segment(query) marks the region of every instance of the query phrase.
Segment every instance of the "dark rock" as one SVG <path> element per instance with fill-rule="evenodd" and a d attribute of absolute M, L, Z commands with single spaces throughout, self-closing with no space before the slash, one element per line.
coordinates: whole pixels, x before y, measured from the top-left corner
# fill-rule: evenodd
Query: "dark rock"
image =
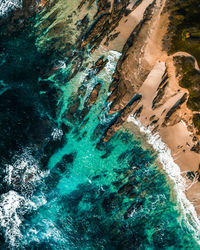
<path fill-rule="evenodd" d="M 189 171 L 188 173 L 187 171 L 187 175 L 186 173 L 187 178 L 191 180 L 192 182 L 194 180 L 195 176 L 195 175 L 194 171 Z"/>
<path fill-rule="evenodd" d="M 131 199 L 132 199 L 136 198 L 137 194 L 135 193 L 131 193 L 127 196 Z"/>
<path fill-rule="evenodd" d="M 63 131 L 65 132 L 63 133 L 68 133 L 66 134 L 70 133 L 71 129 L 72 131 L 72 127 L 68 125 L 67 125 L 64 123 L 62 123 L 62 127 L 61 125 Z"/>
<path fill-rule="evenodd" d="M 129 177 L 129 182 L 134 182 L 135 181 L 135 177 L 134 176 L 130 176 L 132 177 Z"/>
<path fill-rule="evenodd" d="M 119 163 L 124 162 L 124 161 L 129 155 L 130 151 L 128 150 L 120 154 L 117 160 Z"/>
<path fill-rule="evenodd" d="M 192 141 L 195 142 L 198 140 L 196 136 L 193 136 L 193 137 Z"/>
<path fill-rule="evenodd" d="M 109 141 L 110 139 L 116 132 L 127 119 L 127 118 L 130 113 L 137 105 L 140 101 L 142 97 L 141 95 L 137 94 L 135 94 L 133 98 L 131 100 L 118 114 L 107 129 L 106 130 L 102 139 L 105 142 Z"/>
<path fill-rule="evenodd" d="M 111 185 L 113 185 L 117 188 L 119 188 L 119 186 L 123 183 L 120 181 L 115 181 L 111 183 L 113 184 Z"/>
<path fill-rule="evenodd" d="M 92 180 L 96 180 L 100 178 L 101 176 L 102 175 L 97 175 L 93 177 L 92 176 Z"/>
<path fill-rule="evenodd" d="M 140 115 L 143 109 L 143 105 L 142 105 L 135 111 L 134 116 L 139 117 L 140 117 Z"/>
<path fill-rule="evenodd" d="M 69 166 L 71 169 L 74 160 L 76 156 L 76 153 L 69 153 L 71 154 L 67 154 L 63 156 L 60 162 L 59 162 L 55 165 L 55 169 L 59 170 L 62 173 L 66 172 L 64 171 L 69 171 Z"/>
<path fill-rule="evenodd" d="M 114 210 L 113 209 L 118 206 L 120 201 L 119 196 L 114 193 L 112 193 L 108 196 L 110 197 L 105 198 L 102 203 L 102 206 L 104 210 L 108 213 Z"/>
<path fill-rule="evenodd" d="M 91 140 L 95 140 L 99 138 L 99 137 L 103 132 L 105 129 L 105 125 L 101 124 L 98 124 L 96 128 L 94 130 L 93 134 L 91 138 Z"/>
<path fill-rule="evenodd" d="M 83 41 L 81 44 L 81 49 L 89 43 L 91 43 L 97 40 L 98 38 L 102 40 L 104 36 L 103 35 L 103 34 L 108 27 L 109 23 L 110 14 L 108 13 L 104 14 L 102 14 L 102 15 L 98 17 L 91 27 L 89 31 L 87 32 Z"/>
<path fill-rule="evenodd" d="M 154 115 L 152 115 L 149 120 L 151 121 L 157 116 Z"/>
<path fill-rule="evenodd" d="M 124 185 L 118 190 L 118 194 L 120 195 L 124 194 L 128 194 L 132 192 L 134 188 L 132 184 L 128 183 Z"/>
<path fill-rule="evenodd" d="M 103 159 L 108 158 L 112 152 L 113 151 L 108 151 L 103 155 L 100 157 Z"/>
<path fill-rule="evenodd" d="M 172 107 L 167 113 L 165 117 L 165 119 L 162 125 L 163 126 L 165 126 L 168 121 L 174 112 L 176 112 L 176 110 L 180 108 L 180 107 L 187 99 L 187 93 L 185 93 Z"/>
<path fill-rule="evenodd" d="M 94 67 L 93 65 L 92 70 L 95 70 L 95 75 L 98 75 L 103 68 L 105 67 L 108 62 L 108 60 L 107 58 L 104 62 L 103 58 L 105 58 L 103 56 L 101 57 L 96 61 Z"/>
<path fill-rule="evenodd" d="M 87 29 L 89 22 L 88 14 L 86 14 L 82 20 L 78 21 L 76 25 L 77 25 L 77 29 L 82 29 L 84 31 Z"/>
<path fill-rule="evenodd" d="M 97 18 L 101 15 L 109 12 L 110 6 L 111 8 L 111 3 L 107 0 L 98 0 L 97 4 L 98 8 L 98 10 L 94 18 L 96 19 Z"/>
<path fill-rule="evenodd" d="M 166 83 L 166 82 L 169 78 L 167 72 L 167 70 L 165 70 L 165 72 L 163 76 L 162 75 L 162 80 L 160 84 L 159 85 L 157 90 L 161 89 L 159 88 L 163 88 L 163 87 Z"/>
<path fill-rule="evenodd" d="M 67 109 L 63 116 L 63 118 L 65 118 L 70 122 L 73 124 L 76 123 L 76 114 L 80 105 L 80 98 L 77 96 L 72 96 L 67 107 Z"/>
<path fill-rule="evenodd" d="M 132 213 L 136 213 L 142 206 L 143 204 L 142 200 L 141 202 L 138 202 L 134 203 L 129 207 L 124 215 L 124 219 L 128 219 L 131 215 Z"/>
<path fill-rule="evenodd" d="M 87 133 L 87 131 L 84 131 L 82 135 L 83 138 L 86 137 Z"/>
<path fill-rule="evenodd" d="M 108 36 L 105 43 L 104 43 L 107 47 L 109 43 L 109 41 L 113 41 L 115 39 L 119 36 L 120 32 L 116 32 L 115 34 L 112 34 Z"/>
<path fill-rule="evenodd" d="M 191 149 L 191 151 L 193 151 L 199 154 L 200 152 L 200 144 L 198 141 Z"/>
<path fill-rule="evenodd" d="M 62 161 L 67 164 L 69 163 L 73 163 L 74 160 L 77 154 L 78 153 L 69 153 L 71 154 L 67 154 L 63 156 Z"/>
<path fill-rule="evenodd" d="M 164 85 L 160 85 L 162 86 L 158 88 L 157 93 L 154 99 L 153 98 L 152 107 L 153 110 L 159 107 L 161 104 L 158 103 L 162 100 L 162 99 L 165 93 L 165 90 L 168 84 L 168 80 Z"/>
<path fill-rule="evenodd" d="M 101 87 L 101 83 L 98 83 L 94 88 L 91 93 L 88 99 L 87 105 L 92 106 L 96 101 Z"/>
<path fill-rule="evenodd" d="M 154 120 L 151 122 L 151 125 L 157 124 L 156 123 L 160 120 L 158 119 Z"/>
<path fill-rule="evenodd" d="M 87 1 L 88 0 L 82 0 L 79 5 L 78 8 L 79 9 L 81 9 L 83 6 Z"/>

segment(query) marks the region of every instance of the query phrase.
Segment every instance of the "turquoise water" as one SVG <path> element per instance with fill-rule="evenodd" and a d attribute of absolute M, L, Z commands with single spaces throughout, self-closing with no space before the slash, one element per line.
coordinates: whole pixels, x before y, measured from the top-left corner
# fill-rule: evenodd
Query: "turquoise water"
<path fill-rule="evenodd" d="M 35 26 L 9 37 L 3 37 L 2 45 L 5 49 L 1 54 L 2 58 L 1 75 L 2 100 L 10 100 L 6 105 L 12 110 L 17 104 L 27 114 L 31 113 L 29 118 L 33 125 L 16 127 L 29 132 L 27 141 L 20 137 L 16 144 L 20 141 L 20 146 L 17 150 L 13 149 L 14 155 L 11 161 L 4 159 L 5 170 L 4 183 L 7 187 L 1 190 L 0 222 L 1 226 L 1 249 L 175 249 L 199 249 L 194 232 L 185 218 L 181 209 L 172 183 L 157 163 L 157 153 L 147 146 L 142 135 L 138 137 L 128 125 L 124 124 L 107 143 L 99 142 L 109 126 L 119 114 L 108 115 L 109 105 L 106 101 L 109 95 L 109 88 L 115 68 L 121 54 L 115 51 L 106 51 L 102 49 L 92 54 L 88 50 L 80 52 L 69 60 L 67 56 L 63 58 L 55 49 L 53 55 L 45 54 L 45 42 L 44 33 L 38 38 L 37 30 L 41 21 L 39 15 Z M 96 60 L 102 55 L 109 60 L 105 68 L 98 75 L 91 68 Z M 97 84 L 101 84 L 99 95 L 94 105 L 88 108 L 87 100 L 92 90 Z M 44 75 L 43 70 L 50 60 L 56 65 L 60 65 L 59 70 Z M 83 58 L 82 67 L 76 66 L 77 72 L 73 74 L 75 65 L 80 54 Z M 12 112 L 12 119 L 18 121 L 18 116 Z M 12 89 L 19 95 L 9 94 Z M 23 119 L 19 120 L 29 124 L 22 114 Z M 2 103 L 2 114 L 6 112 Z M 45 134 L 45 137 L 39 137 L 39 133 Z M 40 119 L 37 118 L 36 111 L 40 114 Z M 25 39 L 27 32 L 31 35 Z M 52 143 L 59 143 L 58 147 Z M 20 184 L 16 181 L 20 177 Z"/>
<path fill-rule="evenodd" d="M 104 144 L 99 149 L 97 145 L 105 129 L 109 125 L 113 118 L 107 115 L 107 105 L 106 100 L 111 77 L 120 54 L 110 51 L 107 56 L 110 60 L 109 64 L 98 76 L 87 82 L 87 88 L 88 94 L 96 83 L 101 83 L 101 89 L 97 101 L 85 118 L 87 122 L 83 127 L 84 121 L 76 120 L 73 124 L 71 131 L 66 135 L 66 142 L 63 147 L 51 156 L 48 165 L 49 172 L 47 176 L 38 187 L 32 199 L 38 209 L 29 215 L 23 222 L 21 227 L 23 243 L 26 246 L 38 247 L 70 249 L 132 249 L 140 247 L 141 249 L 168 248 L 172 249 L 197 246 L 195 242 L 191 237 L 191 232 L 187 227 L 175 199 L 172 200 L 170 185 L 165 176 L 156 165 L 156 153 L 142 148 L 142 142 L 135 139 L 133 134 L 128 129 L 124 128 L 117 132 L 109 142 Z M 62 104 L 61 113 L 57 118 L 61 123 L 66 110 L 77 90 L 82 84 L 82 80 L 86 73 L 82 71 L 76 79 L 61 87 L 63 92 L 61 99 Z M 85 101 L 82 97 L 79 108 Z M 71 124 L 65 120 L 66 125 Z"/>

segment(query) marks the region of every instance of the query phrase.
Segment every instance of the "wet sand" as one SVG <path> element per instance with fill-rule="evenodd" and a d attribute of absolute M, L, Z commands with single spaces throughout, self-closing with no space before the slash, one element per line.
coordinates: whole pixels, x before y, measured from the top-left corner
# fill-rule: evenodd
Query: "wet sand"
<path fill-rule="evenodd" d="M 187 90 L 179 87 L 179 80 L 176 75 L 176 69 L 173 60 L 174 56 L 181 56 L 192 57 L 188 53 L 182 52 L 178 52 L 174 55 L 170 55 L 163 49 L 162 42 L 168 26 L 168 13 L 163 13 L 163 9 L 165 5 L 165 0 L 161 1 L 156 1 L 152 18 L 145 28 L 147 32 L 139 34 L 144 38 L 140 47 L 135 46 L 129 50 L 133 53 L 127 61 L 127 66 L 124 72 L 124 76 L 131 81 L 133 85 L 138 87 L 138 93 L 142 94 L 142 100 L 133 111 L 132 115 L 139 107 L 143 106 L 142 111 L 137 119 L 141 122 L 141 124 L 154 132 L 158 132 L 162 140 L 169 148 L 172 156 L 180 168 L 182 175 L 185 179 L 185 192 L 187 197 L 194 206 L 198 215 L 200 215 L 200 182 L 197 181 L 197 176 L 191 181 L 186 175 L 188 171 L 198 171 L 200 160 L 200 154 L 190 150 L 196 144 L 193 140 L 195 133 L 192 122 L 193 112 L 187 108 L 185 101 L 173 114 L 166 123 L 165 118 L 169 110 L 183 97 L 185 93 L 189 96 Z M 128 38 L 131 32 L 139 22 L 147 7 L 152 2 L 147 0 L 141 4 L 130 14 L 122 19 L 115 31 L 121 33 L 115 40 L 110 42 L 107 48 L 121 51 L 122 45 Z M 166 74 L 168 75 L 168 82 L 163 95 L 156 108 L 152 109 L 152 103 L 158 92 L 159 86 Z M 150 72 L 145 81 L 141 84 L 137 84 L 135 75 L 140 73 L 140 70 L 145 68 Z M 130 69 L 131 61 L 137 60 L 138 64 L 138 72 Z M 194 68 L 199 69 L 196 59 Z"/>

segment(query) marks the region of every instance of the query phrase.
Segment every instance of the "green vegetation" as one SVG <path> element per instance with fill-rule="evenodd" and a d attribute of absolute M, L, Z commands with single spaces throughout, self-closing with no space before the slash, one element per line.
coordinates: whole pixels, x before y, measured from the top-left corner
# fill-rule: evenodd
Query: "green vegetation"
<path fill-rule="evenodd" d="M 200 114 L 194 114 L 193 117 L 193 121 L 194 125 L 198 130 L 198 134 L 200 134 Z"/>
<path fill-rule="evenodd" d="M 177 71 L 177 74 L 181 75 L 180 84 L 181 87 L 188 89 L 189 93 L 189 97 L 187 103 L 188 108 L 195 112 L 200 112 L 200 72 L 194 68 L 194 62 L 193 58 L 189 57 L 182 57 L 178 56 L 174 58 Z M 194 114 L 193 121 L 196 128 L 200 131 L 200 114 Z"/>
<path fill-rule="evenodd" d="M 188 108 L 192 110 L 193 111 L 200 111 L 200 72 L 195 69 L 194 65 L 194 61 L 192 58 L 184 57 L 175 57 L 175 61 L 177 70 L 177 73 L 181 75 L 180 86 L 184 88 L 188 89 L 190 95 L 187 103 Z"/>
<path fill-rule="evenodd" d="M 183 51 L 188 53 L 195 57 L 200 66 L 200 5 L 200 1 L 192 0 L 177 0 L 171 1 L 168 2 L 168 6 L 170 13 L 170 22 L 169 26 L 168 35 L 171 41 L 168 43 L 169 47 L 169 53 L 172 54 L 179 51 Z M 180 84 L 181 87 L 188 89 L 189 93 L 189 97 L 187 103 L 188 108 L 195 112 L 200 112 L 200 72 L 195 69 L 194 64 L 194 59 L 187 57 L 176 57 L 175 60 L 178 75 L 181 75 Z M 194 112 L 193 121 L 194 125 L 198 130 L 198 134 L 200 134 L 200 114 Z"/>
<path fill-rule="evenodd" d="M 169 49 L 169 53 L 172 54 L 178 51 L 184 51 L 194 56 L 197 60 L 200 65 L 200 19 L 199 21 L 200 15 L 200 2 L 195 0 L 178 0 L 172 1 L 170 0 L 168 6 L 171 11 L 169 29 L 168 35 L 171 37 L 171 41 Z"/>

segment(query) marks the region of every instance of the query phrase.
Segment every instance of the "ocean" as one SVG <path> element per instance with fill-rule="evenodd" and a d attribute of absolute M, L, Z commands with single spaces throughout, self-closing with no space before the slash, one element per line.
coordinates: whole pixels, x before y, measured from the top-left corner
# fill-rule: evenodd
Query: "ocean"
<path fill-rule="evenodd" d="M 30 23 L 16 32 L 8 33 L 9 23 L 3 23 L 0 28 L 1 34 L 0 53 L 0 148 L 1 152 L 0 195 L 0 249 L 148 249 L 199 249 L 199 225 L 193 206 L 189 203 L 184 194 L 185 184 L 178 167 L 173 161 L 170 152 L 157 135 L 153 135 L 147 130 L 132 115 L 111 138 L 107 143 L 102 141 L 106 131 L 121 113 L 108 114 L 111 103 L 106 102 L 110 94 L 109 88 L 121 53 L 101 47 L 91 54 L 90 49 L 78 50 L 76 46 L 76 39 L 81 31 L 75 29 L 74 24 L 80 16 L 70 17 L 79 4 L 59 1 L 49 11 L 45 10 L 31 18 Z M 108 62 L 99 73 L 94 67 L 95 62 L 101 57 Z M 67 14 L 72 21 L 65 25 L 58 25 Z M 92 25 L 92 17 L 96 10 L 95 5 L 89 12 L 88 22 Z M 95 87 L 99 90 L 94 101 L 90 99 Z"/>

